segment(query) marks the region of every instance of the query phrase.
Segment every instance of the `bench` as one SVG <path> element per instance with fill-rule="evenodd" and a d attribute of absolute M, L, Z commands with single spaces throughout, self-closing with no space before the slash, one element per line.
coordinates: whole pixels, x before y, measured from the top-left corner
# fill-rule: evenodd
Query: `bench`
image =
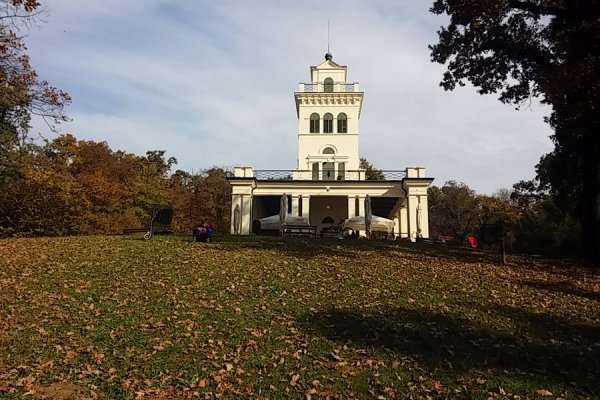
<path fill-rule="evenodd" d="M 129 228 L 122 229 L 122 235 L 145 232 L 144 239 L 148 240 L 152 238 L 153 234 L 157 233 L 168 234 L 172 233 L 170 228 L 173 218 L 173 210 L 172 206 L 156 205 L 152 208 L 151 217 L 149 224 L 149 227 Z M 159 225 L 160 229 L 155 229 L 155 224 Z"/>
<path fill-rule="evenodd" d="M 122 230 L 122 234 L 125 235 L 136 233 L 143 233 L 148 232 L 149 228 L 147 227 L 143 227 L 139 228 L 127 228 Z"/>
<path fill-rule="evenodd" d="M 295 225 L 287 224 L 282 226 L 282 236 L 301 236 L 305 235 L 309 236 L 316 237 L 316 233 L 317 227 L 310 225 Z"/>
<path fill-rule="evenodd" d="M 139 228 L 126 228 L 122 230 L 122 235 L 128 235 L 138 233 L 144 233 L 149 236 L 150 231 L 150 227 L 141 227 Z M 155 234 L 161 234 L 168 235 L 173 233 L 171 229 L 165 228 L 166 229 L 153 230 L 152 233 Z"/>
<path fill-rule="evenodd" d="M 320 235 L 323 238 L 333 238 L 338 239 L 336 238 L 341 238 L 342 232 L 339 230 L 338 230 L 326 228 L 324 229 L 322 229 Z"/>
<path fill-rule="evenodd" d="M 437 242 L 440 243 L 448 243 L 452 242 L 454 238 L 452 236 L 444 235 L 438 235 L 437 238 Z"/>

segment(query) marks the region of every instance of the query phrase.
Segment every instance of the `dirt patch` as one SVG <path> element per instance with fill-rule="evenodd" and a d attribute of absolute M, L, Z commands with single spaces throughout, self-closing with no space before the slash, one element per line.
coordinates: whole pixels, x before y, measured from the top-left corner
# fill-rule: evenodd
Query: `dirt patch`
<path fill-rule="evenodd" d="M 52 383 L 54 384 L 42 385 L 37 385 L 24 397 L 27 399 L 43 400 L 41 399 L 64 400 L 78 400 L 91 399 L 92 397 L 88 389 L 71 383 Z"/>

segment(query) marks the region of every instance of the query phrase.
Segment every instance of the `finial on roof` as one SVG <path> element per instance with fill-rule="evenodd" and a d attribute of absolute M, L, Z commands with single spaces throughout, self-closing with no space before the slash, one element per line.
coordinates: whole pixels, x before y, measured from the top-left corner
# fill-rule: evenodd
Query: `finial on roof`
<path fill-rule="evenodd" d="M 327 41 L 328 39 L 327 46 L 327 52 L 325 55 L 325 60 L 329 61 L 332 59 L 332 55 L 330 52 L 329 46 L 330 38 L 330 22 L 328 19 L 328 36 Z"/>

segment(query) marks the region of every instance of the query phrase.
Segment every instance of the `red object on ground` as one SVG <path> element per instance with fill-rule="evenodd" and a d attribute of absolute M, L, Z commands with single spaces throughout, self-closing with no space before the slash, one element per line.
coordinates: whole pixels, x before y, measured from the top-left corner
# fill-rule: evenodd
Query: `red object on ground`
<path fill-rule="evenodd" d="M 469 236 L 468 235 L 467 240 L 471 247 L 475 249 L 479 247 L 478 246 L 477 239 L 473 236 Z"/>

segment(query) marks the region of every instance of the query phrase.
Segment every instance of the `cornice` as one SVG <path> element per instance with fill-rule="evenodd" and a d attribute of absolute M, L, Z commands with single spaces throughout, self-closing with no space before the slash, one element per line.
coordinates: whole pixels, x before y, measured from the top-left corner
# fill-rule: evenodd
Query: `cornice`
<path fill-rule="evenodd" d="M 295 92 L 295 98 L 297 106 L 304 105 L 317 105 L 340 104 L 348 104 L 353 105 L 362 103 L 364 92 L 332 93 L 311 93 Z"/>

